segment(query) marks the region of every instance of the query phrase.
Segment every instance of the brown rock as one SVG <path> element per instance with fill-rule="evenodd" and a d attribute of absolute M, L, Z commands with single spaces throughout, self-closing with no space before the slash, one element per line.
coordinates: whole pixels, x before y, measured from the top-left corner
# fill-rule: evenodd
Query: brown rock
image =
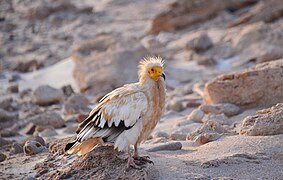
<path fill-rule="evenodd" d="M 105 36 L 100 36 L 92 41 L 83 43 L 75 48 L 72 58 L 73 58 L 75 63 L 74 76 L 80 90 L 81 91 L 85 91 L 91 89 L 94 93 L 98 93 L 104 91 L 109 91 L 126 83 L 134 82 L 138 80 L 137 73 L 137 66 L 139 61 L 147 55 L 148 55 L 148 51 L 136 40 L 127 38 L 127 40 L 117 39 L 116 41 L 113 37 Z"/>
<path fill-rule="evenodd" d="M 73 93 L 74 95 L 74 91 L 71 85 L 67 85 L 65 86 L 64 86 L 61 88 L 65 96 L 66 95 L 68 97 L 72 95 Z"/>
<path fill-rule="evenodd" d="M 18 93 L 19 91 L 19 89 L 18 84 L 13 84 L 9 85 L 9 87 L 7 89 L 8 92 L 13 93 Z"/>
<path fill-rule="evenodd" d="M 76 118 L 76 121 L 79 123 L 83 122 L 88 116 L 87 114 L 78 114 Z"/>
<path fill-rule="evenodd" d="M 283 103 L 280 103 L 270 108 L 257 111 L 256 115 L 246 117 L 243 121 L 241 126 L 240 133 L 241 135 L 258 136 L 274 135 L 279 134 L 283 134 Z"/>
<path fill-rule="evenodd" d="M 164 151 L 174 151 L 182 149 L 182 144 L 179 142 L 168 142 L 170 143 L 166 143 L 159 145 L 157 145 L 147 150 L 149 152 Z"/>
<path fill-rule="evenodd" d="M 58 89 L 56 89 L 47 85 L 43 85 L 41 86 L 40 86 L 33 91 L 32 101 L 36 104 L 44 106 L 45 105 L 49 105 L 60 102 L 63 98 L 63 94 L 62 90 Z"/>
<path fill-rule="evenodd" d="M 149 32 L 151 34 L 156 34 L 162 31 L 172 31 L 177 29 L 182 28 L 188 27 L 197 23 L 208 20 L 214 17 L 221 11 L 227 9 L 232 8 L 236 10 L 249 5 L 258 1 L 254 0 L 240 0 L 242 1 L 234 0 L 227 1 L 215 0 L 206 1 L 204 0 L 189 0 L 191 1 L 183 0 L 179 0 L 169 4 L 169 8 L 160 13 L 152 20 L 151 25 Z"/>
<path fill-rule="evenodd" d="M 282 79 L 283 67 L 283 59 L 274 61 L 267 63 L 263 63 L 258 65 L 254 68 L 241 72 L 222 75 L 209 82 L 205 85 L 204 96 L 204 100 L 207 104 L 226 103 L 230 103 L 246 107 L 264 106 L 268 106 L 273 105 L 279 102 L 283 101 L 283 83 Z"/>
<path fill-rule="evenodd" d="M 24 153 L 27 155 L 34 155 L 40 153 L 44 151 L 47 151 L 47 149 L 44 145 L 43 147 L 39 142 L 33 141 L 26 141 L 26 142 L 23 148 L 24 149 Z"/>
<path fill-rule="evenodd" d="M 25 152 L 23 150 L 23 146 L 21 144 L 17 143 L 13 143 L 11 147 L 10 152 L 13 154 L 17 154 Z"/>
<path fill-rule="evenodd" d="M 34 123 L 30 122 L 24 127 L 25 128 L 21 130 L 21 133 L 26 134 L 30 134 L 30 135 L 34 133 L 36 126 Z"/>
<path fill-rule="evenodd" d="M 64 112 L 67 114 L 74 114 L 86 112 L 90 111 L 90 109 L 88 107 L 89 101 L 84 95 L 80 94 L 75 94 L 73 95 L 67 99 L 67 100 L 64 104 Z"/>

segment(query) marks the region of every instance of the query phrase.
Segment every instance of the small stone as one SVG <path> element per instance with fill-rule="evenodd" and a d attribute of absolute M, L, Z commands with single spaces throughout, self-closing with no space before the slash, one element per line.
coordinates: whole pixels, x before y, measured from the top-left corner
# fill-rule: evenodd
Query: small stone
<path fill-rule="evenodd" d="M 216 114 L 222 114 L 222 113 L 229 117 L 232 116 L 236 115 L 240 113 L 240 108 L 237 106 L 233 104 L 229 103 L 223 103 L 221 104 L 204 105 L 201 105 L 199 108 L 204 112 L 207 114 L 209 113 Z"/>
<path fill-rule="evenodd" d="M 34 155 L 42 152 L 47 150 L 47 148 L 46 147 L 41 145 L 39 142 L 33 141 L 26 141 L 26 142 L 23 148 L 24 149 L 24 153 L 27 155 Z"/>
<path fill-rule="evenodd" d="M 204 116 L 205 115 L 203 111 L 199 109 L 196 109 L 192 111 L 188 117 L 187 120 L 199 123 L 201 123 Z"/>
<path fill-rule="evenodd" d="M 6 145 L 12 144 L 12 142 L 7 140 L 5 140 L 5 139 L 0 137 L 0 147 L 2 147 Z"/>
<path fill-rule="evenodd" d="M 184 110 L 184 109 L 183 105 L 181 101 L 173 100 L 169 103 L 169 109 L 173 110 L 177 112 L 180 112 Z"/>
<path fill-rule="evenodd" d="M 10 152 L 13 154 L 17 154 L 25 152 L 23 150 L 23 146 L 21 144 L 17 143 L 13 143 L 11 147 Z"/>
<path fill-rule="evenodd" d="M 7 88 L 7 90 L 8 92 L 13 93 L 18 93 L 19 91 L 19 89 L 18 84 L 13 84 L 11 85 Z"/>
<path fill-rule="evenodd" d="M 58 135 L 58 133 L 53 129 L 51 129 L 47 128 L 49 129 L 44 129 L 43 131 L 38 133 L 39 136 L 44 137 L 50 137 Z"/>
<path fill-rule="evenodd" d="M 60 102 L 63 98 L 63 94 L 62 90 L 58 89 L 56 89 L 47 85 L 43 85 L 41 86 L 40 86 L 33 91 L 32 100 L 35 104 L 42 105 L 42 106 L 49 105 Z"/>
<path fill-rule="evenodd" d="M 208 49 L 213 46 L 212 40 L 210 38 L 206 33 L 203 33 L 201 34 L 197 37 L 196 37 L 187 43 L 186 47 L 189 49 L 191 49 L 197 52 L 202 51 L 204 51 Z"/>
<path fill-rule="evenodd" d="M 7 156 L 4 154 L 0 152 L 0 162 L 2 162 L 6 160 Z"/>
<path fill-rule="evenodd" d="M 17 110 L 18 108 L 17 106 L 17 102 L 15 101 L 14 100 L 12 97 L 2 96 L 0 96 L 0 109 L 5 109 L 3 110 L 10 111 Z"/>
<path fill-rule="evenodd" d="M 84 112 L 88 111 L 87 112 L 91 110 L 87 107 L 89 103 L 89 101 L 84 95 L 80 94 L 75 94 L 73 95 L 67 99 L 67 100 L 64 104 L 64 110 L 65 114 L 75 114 Z"/>
<path fill-rule="evenodd" d="M 4 129 L 0 131 L 0 137 L 12 137 L 18 135 L 18 132 L 12 130 Z"/>
<path fill-rule="evenodd" d="M 178 140 L 182 141 L 186 140 L 187 133 L 184 133 L 180 131 L 176 131 L 171 134 L 170 135 L 170 139 L 174 140 Z"/>
<path fill-rule="evenodd" d="M 65 86 L 64 86 L 61 88 L 65 96 L 66 95 L 68 97 L 72 95 L 73 93 L 74 95 L 74 91 L 71 85 L 67 85 Z"/>
<path fill-rule="evenodd" d="M 200 145 L 202 145 L 212 141 L 214 141 L 220 138 L 221 136 L 221 134 L 215 133 L 205 133 L 203 134 L 202 134 L 198 136 L 194 139 L 194 142 Z"/>
<path fill-rule="evenodd" d="M 25 134 L 29 134 L 30 135 L 34 133 L 36 126 L 34 123 L 30 122 L 24 127 L 25 128 L 21 130 L 21 133 Z"/>
<path fill-rule="evenodd" d="M 19 114 L 16 112 L 9 112 L 5 110 L 1 109 L 0 110 L 0 122 L 9 121 L 17 120 L 19 118 Z"/>
<path fill-rule="evenodd" d="M 168 139 L 169 137 L 169 136 L 166 132 L 160 131 L 158 131 L 153 134 L 153 138 L 156 138 L 163 137 Z"/>
<path fill-rule="evenodd" d="M 163 143 L 165 144 L 158 145 L 147 150 L 149 152 L 165 151 L 173 151 L 182 149 L 182 144 L 179 142 L 169 142 L 167 143 Z"/>

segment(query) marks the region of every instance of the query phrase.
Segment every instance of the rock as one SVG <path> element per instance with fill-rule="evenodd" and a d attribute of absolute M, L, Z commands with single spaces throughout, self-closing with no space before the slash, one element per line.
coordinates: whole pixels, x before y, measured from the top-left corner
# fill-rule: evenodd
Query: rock
<path fill-rule="evenodd" d="M 49 105 L 60 102 L 63 98 L 63 94 L 62 90 L 53 88 L 48 85 L 44 85 L 40 86 L 33 91 L 32 100 L 35 104 L 42 105 L 42 106 Z"/>
<path fill-rule="evenodd" d="M 163 137 L 167 139 L 169 138 L 169 136 L 166 132 L 160 131 L 158 131 L 153 134 L 153 138 L 156 138 Z"/>
<path fill-rule="evenodd" d="M 75 94 L 73 95 L 67 99 L 67 100 L 64 104 L 64 113 L 67 114 L 76 114 L 90 111 L 90 109 L 88 107 L 89 101 L 84 95 L 80 94 Z"/>
<path fill-rule="evenodd" d="M 274 60 L 278 59 L 283 58 L 283 51 L 282 53 L 283 43 L 282 22 L 278 21 L 273 23 L 267 24 L 260 22 L 245 26 L 237 31 L 237 37 L 235 34 L 231 34 L 231 39 L 233 48 L 234 48 L 237 55 L 238 60 L 231 65 L 235 67 L 245 66 L 256 63 L 260 63 Z"/>
<path fill-rule="evenodd" d="M 203 1 L 195 0 L 188 1 L 184 0 L 178 0 L 169 4 L 167 8 L 163 11 L 156 15 L 153 19 L 151 23 L 150 28 L 148 34 L 157 34 L 162 31 L 173 31 L 182 28 L 188 27 L 200 22 L 208 20 L 216 16 L 222 11 L 226 9 L 231 9 L 236 10 L 252 4 L 256 2 L 256 0 L 244 0 L 240 1 L 234 0 L 227 1 L 215 0 L 208 1 L 202 0 Z"/>
<path fill-rule="evenodd" d="M 201 110 L 207 114 L 211 113 L 212 114 L 222 114 L 222 113 L 229 117 L 232 116 L 234 116 L 240 113 L 240 108 L 237 106 L 233 104 L 229 103 L 223 103 L 221 104 L 204 105 L 202 105 L 199 107 L 200 109 Z"/>
<path fill-rule="evenodd" d="M 19 91 L 19 89 L 18 84 L 13 84 L 8 86 L 7 91 L 11 93 L 18 93 Z"/>
<path fill-rule="evenodd" d="M 209 66 L 213 66 L 217 64 L 217 62 L 213 57 L 205 56 L 201 56 L 197 55 L 199 56 L 194 56 L 194 59 L 192 59 L 196 61 L 198 65 Z"/>
<path fill-rule="evenodd" d="M 0 99 L 0 109 L 5 109 L 3 110 L 10 111 L 17 110 L 18 108 L 17 109 L 17 104 L 13 98 L 8 96 L 9 97 L 5 96 L 1 96 Z"/>
<path fill-rule="evenodd" d="M 216 122 L 212 121 L 208 121 L 199 128 L 192 132 L 188 134 L 186 139 L 189 140 L 191 140 L 197 143 L 198 144 L 204 144 L 218 139 L 224 133 L 228 131 L 220 124 Z"/>
<path fill-rule="evenodd" d="M 24 149 L 24 153 L 27 155 L 34 155 L 48 150 L 47 149 L 46 147 L 41 145 L 39 142 L 33 141 L 26 141 L 26 142 L 23 148 Z"/>
<path fill-rule="evenodd" d="M 19 118 L 19 114 L 16 112 L 9 112 L 2 109 L 0 109 L 0 124 L 1 122 L 10 121 L 17 120 Z"/>
<path fill-rule="evenodd" d="M 23 150 L 23 146 L 21 144 L 17 143 L 13 143 L 11 147 L 10 152 L 13 154 L 17 154 L 25 152 Z"/>
<path fill-rule="evenodd" d="M 6 160 L 7 156 L 4 154 L 0 152 L 0 162 L 2 162 Z"/>
<path fill-rule="evenodd" d="M 59 128 L 64 126 L 64 121 L 58 113 L 51 111 L 47 111 L 47 112 L 33 116 L 27 120 L 31 122 L 35 125 L 40 125 L 44 126 L 49 125 L 55 128 Z"/>
<path fill-rule="evenodd" d="M 46 129 L 45 129 L 37 134 L 40 136 L 43 137 L 50 137 L 58 135 L 58 133 L 53 129 L 48 128 Z"/>
<path fill-rule="evenodd" d="M 283 103 L 280 103 L 276 105 L 269 108 L 258 111 L 257 111 L 256 115 L 246 117 L 242 122 L 240 133 L 241 135 L 256 136 L 265 136 L 270 135 L 283 134 Z"/>
<path fill-rule="evenodd" d="M 72 58 L 75 61 L 74 78 L 81 92 L 91 89 L 93 93 L 97 93 L 110 91 L 114 88 L 119 87 L 127 83 L 135 82 L 138 78 L 137 73 L 137 66 L 139 61 L 150 53 L 135 39 L 129 38 L 121 39 L 117 39 L 120 37 L 112 37 L 104 35 L 100 35 L 95 39 L 84 43 L 76 47 L 74 50 Z M 125 72 L 125 67 L 127 67 Z"/>
<path fill-rule="evenodd" d="M 184 108 L 182 102 L 182 101 L 174 99 L 173 100 L 169 102 L 168 108 L 171 110 L 173 110 L 177 112 L 180 112 L 184 110 Z"/>
<path fill-rule="evenodd" d="M 224 114 L 206 114 L 202 120 L 203 123 L 205 123 L 209 121 L 213 121 L 218 123 L 222 125 L 226 124 L 230 121 L 227 120 L 229 120 L 227 116 Z"/>
<path fill-rule="evenodd" d="M 0 147 L 6 146 L 7 145 L 12 144 L 12 142 L 5 139 L 1 137 L 0 138 Z"/>
<path fill-rule="evenodd" d="M 283 59 L 280 60 L 264 63 L 258 65 L 254 68 L 241 72 L 222 75 L 209 82 L 205 85 L 204 96 L 204 101 L 208 104 L 226 103 L 230 103 L 245 107 L 251 107 L 262 106 L 266 107 L 283 101 L 283 83 L 282 79 L 283 67 Z"/>
<path fill-rule="evenodd" d="M 194 138 L 194 142 L 200 145 L 202 145 L 212 141 L 214 141 L 220 138 L 221 136 L 221 134 L 215 133 L 203 133 L 205 134 L 201 134 L 197 136 Z"/>
<path fill-rule="evenodd" d="M 21 130 L 21 133 L 25 134 L 29 134 L 30 135 L 34 133 L 36 126 L 34 123 L 30 122 Z"/>
<path fill-rule="evenodd" d="M 155 36 L 151 35 L 144 37 L 141 41 L 141 42 L 145 48 L 147 48 L 149 50 L 155 50 L 161 47 L 161 45 L 159 41 L 157 40 Z"/>
<path fill-rule="evenodd" d="M 194 109 L 196 110 L 193 110 L 187 118 L 187 120 L 192 121 L 197 123 L 201 123 L 202 121 L 203 116 L 204 118 L 204 113 L 203 111 L 199 109 Z"/>
<path fill-rule="evenodd" d="M 250 10 L 246 12 L 241 14 L 236 20 L 229 24 L 229 27 L 237 26 L 239 25 L 257 22 L 260 21 L 269 22 L 273 22 L 282 17 L 283 8 L 282 1 L 280 0 L 270 0 L 268 1 L 261 1 L 255 4 Z"/>
<path fill-rule="evenodd" d="M 4 129 L 0 131 L 0 137 L 12 137 L 20 134 L 17 133 L 19 132 L 17 132 L 13 130 Z"/>
<path fill-rule="evenodd" d="M 198 123 L 192 123 L 185 125 L 181 125 L 177 130 L 173 131 L 170 135 L 170 139 L 174 140 L 178 140 L 182 141 L 186 140 L 187 135 L 192 132 L 201 127 L 202 126 Z M 184 123 L 179 123 L 182 124 Z"/>
<path fill-rule="evenodd" d="M 73 93 L 74 95 L 74 91 L 71 85 L 67 85 L 65 86 L 64 86 L 61 88 L 65 96 L 66 95 L 68 97 L 72 95 Z"/>
<path fill-rule="evenodd" d="M 197 52 L 205 51 L 206 50 L 213 46 L 212 40 L 209 37 L 206 33 L 202 33 L 198 35 L 198 36 L 191 40 L 186 44 L 186 48 L 191 49 Z"/>
<path fill-rule="evenodd" d="M 179 142 L 169 142 L 167 143 L 166 143 L 159 145 L 153 147 L 147 150 L 149 152 L 165 151 L 174 151 L 182 149 L 182 144 Z"/>

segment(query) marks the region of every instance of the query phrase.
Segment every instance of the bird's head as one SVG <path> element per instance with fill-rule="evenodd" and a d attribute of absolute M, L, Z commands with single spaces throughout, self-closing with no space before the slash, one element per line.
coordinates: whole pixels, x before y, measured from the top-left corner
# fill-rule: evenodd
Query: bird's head
<path fill-rule="evenodd" d="M 149 77 L 151 79 L 155 81 L 157 81 L 161 78 L 163 78 L 165 81 L 165 75 L 163 72 L 164 61 L 159 57 L 148 57 L 141 61 L 139 67 L 139 76 L 140 82 L 143 81 Z"/>

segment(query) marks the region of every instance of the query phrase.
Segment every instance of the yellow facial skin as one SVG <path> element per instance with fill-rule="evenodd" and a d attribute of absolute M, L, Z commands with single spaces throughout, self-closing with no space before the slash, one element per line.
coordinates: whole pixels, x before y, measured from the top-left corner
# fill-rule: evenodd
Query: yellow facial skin
<path fill-rule="evenodd" d="M 155 81 L 157 81 L 161 76 L 163 72 L 163 71 L 162 67 L 157 66 L 153 66 L 155 67 L 151 67 L 148 71 L 149 75 L 149 77 Z"/>

